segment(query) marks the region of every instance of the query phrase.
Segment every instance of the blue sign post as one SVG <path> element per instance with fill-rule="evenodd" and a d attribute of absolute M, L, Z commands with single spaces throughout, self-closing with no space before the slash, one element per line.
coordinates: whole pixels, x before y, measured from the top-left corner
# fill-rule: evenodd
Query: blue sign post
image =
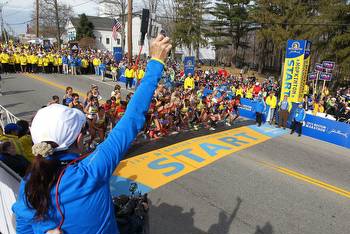
<path fill-rule="evenodd" d="M 122 47 L 113 47 L 113 53 L 115 61 L 119 63 L 122 59 L 123 58 Z"/>
<path fill-rule="evenodd" d="M 188 56 L 184 58 L 184 72 L 186 76 L 190 73 L 193 75 L 195 70 L 195 57 L 193 56 Z"/>

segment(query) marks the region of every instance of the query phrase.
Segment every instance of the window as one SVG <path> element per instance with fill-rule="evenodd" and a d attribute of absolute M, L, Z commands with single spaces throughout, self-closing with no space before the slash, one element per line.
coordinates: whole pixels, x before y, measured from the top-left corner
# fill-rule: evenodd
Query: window
<path fill-rule="evenodd" d="M 102 37 L 99 37 L 99 42 L 102 43 Z"/>
<path fill-rule="evenodd" d="M 106 44 L 109 45 L 110 43 L 110 38 L 107 37 L 106 40 Z"/>
<path fill-rule="evenodd" d="M 121 41 L 118 37 L 117 41 L 117 45 L 120 45 Z"/>

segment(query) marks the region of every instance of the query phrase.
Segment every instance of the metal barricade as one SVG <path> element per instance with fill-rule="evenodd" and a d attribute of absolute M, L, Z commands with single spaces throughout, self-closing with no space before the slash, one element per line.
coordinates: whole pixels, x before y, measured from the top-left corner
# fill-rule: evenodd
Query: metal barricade
<path fill-rule="evenodd" d="M 4 107 L 0 105 L 0 126 L 3 132 L 5 126 L 10 123 L 16 123 L 19 119 L 5 108 Z"/>

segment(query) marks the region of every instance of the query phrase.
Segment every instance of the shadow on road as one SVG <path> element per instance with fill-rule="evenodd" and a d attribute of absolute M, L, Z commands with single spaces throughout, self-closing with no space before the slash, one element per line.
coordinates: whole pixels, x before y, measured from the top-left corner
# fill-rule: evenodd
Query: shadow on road
<path fill-rule="evenodd" d="M 4 108 L 10 108 L 24 103 L 20 102 L 17 102 L 19 103 L 15 103 L 3 105 Z"/>
<path fill-rule="evenodd" d="M 272 225 L 268 222 L 262 227 L 259 226 L 259 224 L 256 228 L 256 232 L 253 234 L 273 234 L 273 229 Z"/>
<path fill-rule="evenodd" d="M 229 234 L 230 227 L 234 220 L 240 207 L 242 201 L 238 196 L 236 206 L 232 213 L 233 214 L 228 214 L 224 211 L 220 211 L 218 218 L 218 222 L 210 226 L 209 230 L 207 232 L 200 229 L 194 226 L 194 219 L 195 211 L 192 207 L 187 213 L 182 207 L 174 205 L 170 205 L 166 203 L 161 203 L 157 205 L 152 204 L 150 211 L 150 233 L 155 234 L 177 234 L 181 233 L 192 234 Z"/>
<path fill-rule="evenodd" d="M 6 91 L 1 93 L 4 95 L 4 96 L 17 94 L 31 92 L 36 91 L 34 90 L 19 90 L 17 91 Z"/>
<path fill-rule="evenodd" d="M 20 117 L 18 118 L 25 117 L 30 118 L 34 116 L 34 114 L 38 111 L 27 111 L 25 112 L 21 112 L 16 114 L 16 117 Z"/>
<path fill-rule="evenodd" d="M 229 234 L 229 230 L 232 223 L 237 214 L 238 211 L 241 203 L 242 201 L 240 197 L 238 197 L 237 200 L 237 204 L 234 210 L 230 216 L 229 218 L 226 213 L 227 212 L 221 211 L 219 214 L 219 219 L 217 224 L 213 224 L 210 228 L 209 227 L 208 234 Z"/>

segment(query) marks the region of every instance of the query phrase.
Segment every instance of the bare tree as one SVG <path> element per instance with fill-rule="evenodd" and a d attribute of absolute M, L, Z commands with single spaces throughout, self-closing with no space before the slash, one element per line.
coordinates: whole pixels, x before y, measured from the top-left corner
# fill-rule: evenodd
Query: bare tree
<path fill-rule="evenodd" d="M 126 37 L 125 27 L 127 19 L 127 9 L 128 5 L 127 4 L 127 0 L 98 0 L 100 4 L 104 4 L 105 6 L 105 12 L 103 12 L 103 15 L 109 17 L 114 18 L 118 18 L 122 26 L 121 29 L 121 45 L 123 53 L 124 53 L 125 49 L 125 45 Z"/>
<path fill-rule="evenodd" d="M 46 37 L 56 37 L 58 43 L 58 48 L 60 48 L 60 43 L 62 35 L 65 33 L 65 27 L 68 21 L 74 14 L 72 8 L 68 5 L 64 4 L 60 4 L 57 0 L 40 0 L 39 3 L 40 7 L 39 18 L 39 24 L 41 36 Z M 34 19 L 31 27 L 36 31 L 36 25 Z M 35 10 L 35 6 L 32 14 L 32 18 L 35 19 L 36 15 Z"/>

